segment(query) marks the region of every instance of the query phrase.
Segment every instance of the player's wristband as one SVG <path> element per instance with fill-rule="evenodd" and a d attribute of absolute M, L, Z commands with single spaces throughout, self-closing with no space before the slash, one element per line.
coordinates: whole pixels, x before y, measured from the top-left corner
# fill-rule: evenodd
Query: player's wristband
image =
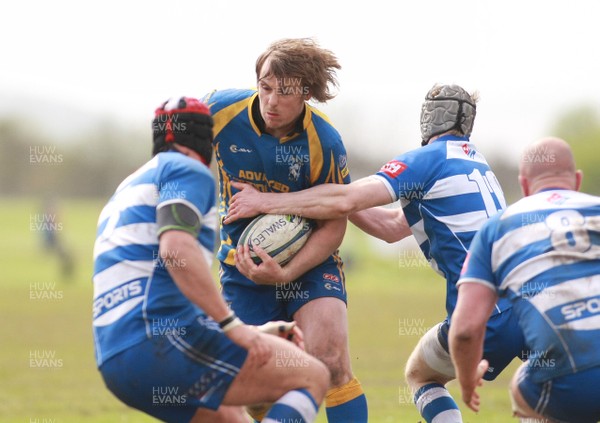
<path fill-rule="evenodd" d="M 229 316 L 224 319 L 220 322 L 219 323 L 219 327 L 224 331 L 222 332 L 226 333 L 236 327 L 243 325 L 244 323 L 237 317 L 233 311 L 232 311 Z"/>

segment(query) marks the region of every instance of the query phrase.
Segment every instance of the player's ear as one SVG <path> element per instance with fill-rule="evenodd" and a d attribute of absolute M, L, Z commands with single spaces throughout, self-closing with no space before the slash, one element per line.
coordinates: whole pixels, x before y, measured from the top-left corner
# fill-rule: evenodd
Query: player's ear
<path fill-rule="evenodd" d="M 529 195 L 529 188 L 527 178 L 520 174 L 518 176 L 519 185 L 520 185 L 523 196 L 525 197 Z"/>
<path fill-rule="evenodd" d="M 575 173 L 575 190 L 578 191 L 579 191 L 583 178 L 583 171 L 581 170 L 577 170 Z"/>

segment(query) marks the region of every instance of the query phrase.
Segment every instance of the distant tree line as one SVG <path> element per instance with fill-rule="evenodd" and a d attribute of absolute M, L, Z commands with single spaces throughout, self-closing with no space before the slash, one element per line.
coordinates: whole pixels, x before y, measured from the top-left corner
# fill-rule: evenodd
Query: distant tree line
<path fill-rule="evenodd" d="M 58 140 L 32 130 L 22 121 L 12 119 L 0 121 L 0 194 L 4 196 L 16 196 L 105 197 L 110 196 L 119 182 L 141 164 L 150 157 L 151 145 L 148 139 L 150 132 L 143 134 L 139 131 L 124 131 L 107 123 L 99 124 L 98 129 L 76 139 Z"/>
<path fill-rule="evenodd" d="M 0 196 L 33 196 L 40 197 L 50 195 L 57 197 L 109 197 L 120 181 L 148 159 L 151 151 L 150 130 L 130 130 L 117 127 L 109 122 L 99 122 L 96 129 L 75 139 L 59 140 L 34 130 L 25 122 L 15 118 L 0 120 Z M 572 145 L 578 167 L 584 170 L 583 190 L 600 196 L 600 116 L 597 108 L 589 106 L 582 106 L 567 112 L 558 119 L 551 133 L 563 138 Z M 517 182 L 517 163 L 509 163 L 493 157 L 488 157 L 505 192 L 508 201 L 513 202 L 521 196 Z M 348 162 L 354 179 L 373 174 L 383 164 L 367 157 L 348 146 Z"/>
<path fill-rule="evenodd" d="M 577 167 L 583 170 L 584 175 L 581 191 L 596 195 L 600 195 L 600 115 L 597 108 L 590 106 L 580 106 L 569 111 L 561 116 L 556 123 L 552 133 L 564 139 L 569 142 L 573 150 Z"/>

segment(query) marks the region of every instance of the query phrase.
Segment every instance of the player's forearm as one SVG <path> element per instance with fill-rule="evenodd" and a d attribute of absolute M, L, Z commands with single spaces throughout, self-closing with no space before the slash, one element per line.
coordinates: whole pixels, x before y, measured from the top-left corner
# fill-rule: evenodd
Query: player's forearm
<path fill-rule="evenodd" d="M 383 240 L 389 243 L 393 243 L 401 240 L 413 234 L 401 210 L 399 209 L 391 209 L 379 207 L 374 207 L 365 210 L 359 211 L 350 215 L 349 220 L 356 226 L 366 233 Z"/>
<path fill-rule="evenodd" d="M 324 184 L 315 186 L 305 190 L 289 193 L 261 193 L 247 184 L 231 182 L 232 187 L 239 190 L 232 198 L 229 205 L 227 216 L 223 223 L 228 224 L 238 219 L 252 217 L 258 214 L 294 214 L 321 220 L 336 219 L 344 217 L 359 210 L 381 205 L 388 204 L 393 201 L 386 187 L 380 180 L 372 178 L 364 178 L 348 185 L 340 184 Z"/>
<path fill-rule="evenodd" d="M 463 389 L 474 387 L 477 382 L 477 369 L 483 354 L 483 345 L 487 322 L 491 314 L 497 299 L 496 293 L 488 286 L 476 283 L 463 283 L 458 286 L 459 292 L 456 307 L 453 313 L 449 333 L 449 343 L 450 353 L 457 372 L 457 377 Z"/>
<path fill-rule="evenodd" d="M 318 223 L 318 227 L 314 229 L 303 248 L 297 254 L 284 268 L 288 277 L 286 282 L 293 281 L 309 270 L 321 264 L 338 249 L 343 240 L 347 224 L 347 218 L 324 221 Z"/>
<path fill-rule="evenodd" d="M 183 294 L 192 302 L 202 309 L 207 315 L 213 318 L 217 322 L 223 320 L 230 312 L 226 304 L 216 286 L 210 274 L 199 270 L 188 272 L 184 269 L 177 269 L 170 272 Z M 190 257 L 190 260 L 206 260 L 202 257 Z M 197 277 L 191 276 L 193 274 L 199 275 Z"/>
<path fill-rule="evenodd" d="M 266 193 L 261 195 L 260 213 L 287 214 L 294 214 L 316 219 L 334 219 L 343 218 L 353 211 L 352 206 L 348 200 L 346 194 L 346 185 L 334 184 L 323 184 L 305 190 L 296 192 L 279 194 Z"/>
<path fill-rule="evenodd" d="M 449 340 L 450 354 L 454 365 L 458 381 L 463 389 L 475 389 L 477 381 L 477 368 L 483 353 L 483 342 L 484 334 L 463 332 L 465 331 L 454 330 L 458 327 L 453 319 L 450 329 Z"/>
<path fill-rule="evenodd" d="M 478 382 L 477 375 L 477 368 L 483 354 L 483 344 L 486 328 L 486 323 L 494 303 L 491 290 L 484 288 L 483 295 L 479 304 L 477 296 L 480 286 L 468 285 L 459 287 L 458 301 L 452 317 L 449 333 L 449 345 L 450 353 L 456 372 L 457 378 L 464 392 L 474 390 Z M 488 298 L 491 303 L 491 307 L 487 306 Z"/>

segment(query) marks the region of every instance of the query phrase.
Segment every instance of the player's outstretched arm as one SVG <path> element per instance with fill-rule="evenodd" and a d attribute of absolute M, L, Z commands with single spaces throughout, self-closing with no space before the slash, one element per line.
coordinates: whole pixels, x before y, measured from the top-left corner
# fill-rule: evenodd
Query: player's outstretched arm
<path fill-rule="evenodd" d="M 254 216 L 261 213 L 284 214 L 294 214 L 321 220 L 341 218 L 359 210 L 391 203 L 393 199 L 381 181 L 374 178 L 364 178 L 347 185 L 339 184 L 324 184 L 315 186 L 305 190 L 289 193 L 261 193 L 249 185 L 237 182 L 232 182 L 232 186 L 240 191 L 232 197 L 225 223 L 229 223 L 241 218 Z"/>
<path fill-rule="evenodd" d="M 352 223 L 363 231 L 370 235 L 383 240 L 389 243 L 395 243 L 413 234 L 401 208 L 392 208 L 375 207 L 359 211 L 350 215 L 349 219 Z"/>
<path fill-rule="evenodd" d="M 497 298 L 496 293 L 488 287 L 477 283 L 464 283 L 459 286 L 457 305 L 453 314 L 449 334 L 449 343 L 450 353 L 461 388 L 463 401 L 474 411 L 479 411 L 480 401 L 476 388 L 482 384 L 482 378 L 488 367 L 487 361 L 482 360 L 483 352 L 483 345 L 487 322 L 492 311 Z"/>

